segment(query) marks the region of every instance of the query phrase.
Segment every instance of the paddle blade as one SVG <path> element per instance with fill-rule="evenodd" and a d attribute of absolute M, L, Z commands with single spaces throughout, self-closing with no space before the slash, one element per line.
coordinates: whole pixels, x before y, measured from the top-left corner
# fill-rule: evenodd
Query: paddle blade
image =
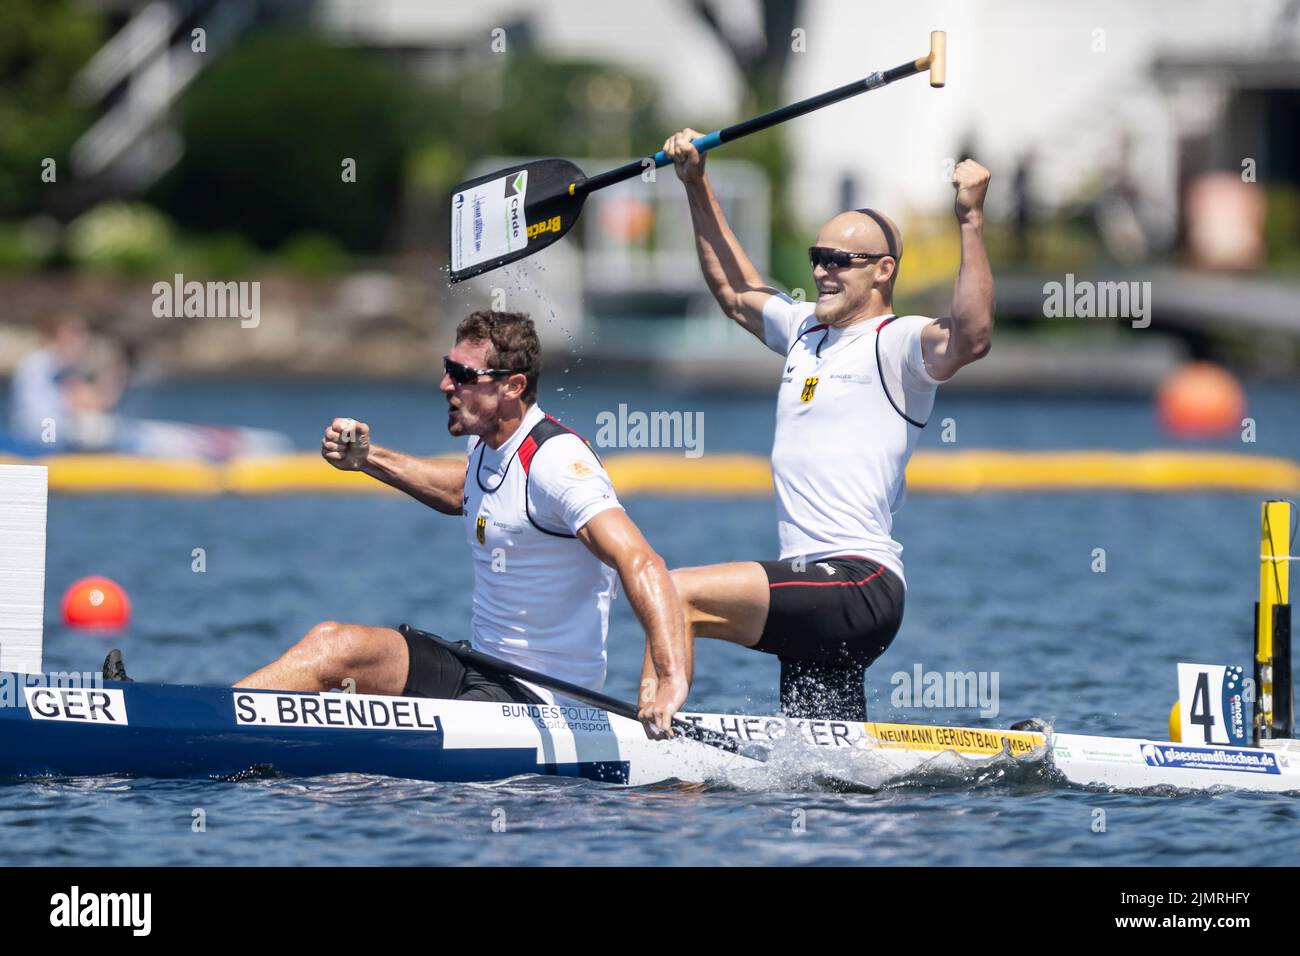
<path fill-rule="evenodd" d="M 521 163 L 460 184 L 452 191 L 450 234 L 451 261 L 450 280 L 455 283 L 527 257 L 557 241 L 570 229 L 581 211 L 584 195 L 570 195 L 569 186 L 586 178 L 581 170 L 568 160 L 553 158 Z"/>

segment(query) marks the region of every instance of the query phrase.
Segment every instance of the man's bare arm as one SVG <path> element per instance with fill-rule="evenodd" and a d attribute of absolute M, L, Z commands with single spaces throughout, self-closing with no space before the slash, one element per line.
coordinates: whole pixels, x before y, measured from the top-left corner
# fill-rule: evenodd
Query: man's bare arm
<path fill-rule="evenodd" d="M 678 596 L 665 562 L 651 547 L 632 520 L 620 509 L 610 509 L 600 513 L 578 531 L 578 538 L 600 560 L 617 571 L 630 603 L 644 630 L 657 681 L 653 699 L 639 699 L 640 715 L 644 723 L 665 731 L 671 727 L 672 718 L 684 703 L 690 686 L 687 674 L 685 624 Z"/>
<path fill-rule="evenodd" d="M 991 348 L 994 314 L 994 285 L 982 231 L 983 203 L 989 180 L 989 170 L 967 158 L 954 169 L 953 183 L 956 190 L 955 209 L 960 229 L 961 261 L 954 289 L 951 317 L 940 318 L 922 331 L 923 360 L 932 376 L 940 381 L 949 379 L 962 367 L 983 357 Z"/>
<path fill-rule="evenodd" d="M 421 458 L 379 446 L 371 446 L 368 464 L 362 469 L 367 474 L 409 495 L 424 504 L 444 514 L 461 515 L 466 464 L 463 459 L 441 458 Z"/>
<path fill-rule="evenodd" d="M 448 458 L 421 458 L 372 444 L 368 425 L 348 418 L 336 418 L 326 430 L 322 442 L 322 457 L 336 468 L 346 471 L 360 471 L 404 492 L 424 504 L 444 514 L 457 515 L 462 513 L 465 464 L 463 460 Z"/>
<path fill-rule="evenodd" d="M 767 284 L 746 253 L 731 228 L 704 172 L 704 159 L 690 142 L 702 134 L 687 128 L 665 142 L 665 151 L 674 161 L 676 170 L 685 187 L 696 240 L 697 252 L 705 281 L 724 313 L 760 340 L 764 339 L 763 307 L 767 300 L 778 291 Z"/>

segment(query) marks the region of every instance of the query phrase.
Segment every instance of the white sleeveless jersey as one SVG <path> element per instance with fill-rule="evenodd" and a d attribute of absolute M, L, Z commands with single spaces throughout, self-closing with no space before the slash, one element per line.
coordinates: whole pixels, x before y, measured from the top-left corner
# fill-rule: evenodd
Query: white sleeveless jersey
<path fill-rule="evenodd" d="M 810 561 L 840 555 L 861 555 L 880 563 L 903 579 L 902 548 L 892 537 L 892 516 L 905 499 L 905 468 L 931 411 L 938 383 L 924 367 L 920 331 L 933 320 L 923 316 L 878 316 L 841 329 L 818 324 L 813 315 L 815 304 L 773 295 L 764 308 L 765 340 L 770 349 L 786 356 L 778 396 L 772 462 L 782 561 L 802 555 Z"/>
<path fill-rule="evenodd" d="M 573 536 L 597 514 L 620 506 L 607 473 L 585 441 L 546 416 L 535 404 L 510 439 L 494 451 L 476 437 L 470 437 L 463 505 L 466 535 L 475 564 L 471 646 L 485 653 L 597 691 L 605 681 L 608 615 L 617 575 Z M 534 428 L 540 424 L 553 435 L 539 444 Z M 529 685 L 549 701 L 551 694 Z"/>

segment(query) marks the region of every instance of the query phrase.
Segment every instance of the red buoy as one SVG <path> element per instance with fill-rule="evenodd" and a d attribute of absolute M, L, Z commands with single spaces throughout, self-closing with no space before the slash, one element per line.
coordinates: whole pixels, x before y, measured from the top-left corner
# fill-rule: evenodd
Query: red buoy
<path fill-rule="evenodd" d="M 92 576 L 77 580 L 65 591 L 62 602 L 62 617 L 65 624 L 69 627 L 91 629 L 113 629 L 125 627 L 130 618 L 130 603 L 125 591 L 114 581 L 106 577 Z"/>
<path fill-rule="evenodd" d="M 1235 378 L 1223 368 L 1207 362 L 1191 362 L 1179 368 L 1161 384 L 1157 398 L 1159 416 L 1165 428 L 1175 436 L 1191 438 L 1221 437 L 1241 428 L 1246 405 L 1244 391 Z"/>

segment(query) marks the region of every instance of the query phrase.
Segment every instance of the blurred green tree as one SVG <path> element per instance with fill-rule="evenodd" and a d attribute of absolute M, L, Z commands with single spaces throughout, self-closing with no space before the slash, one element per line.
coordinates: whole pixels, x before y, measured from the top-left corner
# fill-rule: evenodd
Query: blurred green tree
<path fill-rule="evenodd" d="M 1300 266 L 1300 191 L 1285 182 L 1268 186 L 1264 234 L 1269 265 L 1276 268 L 1294 270 Z"/>
<path fill-rule="evenodd" d="M 85 4 L 71 0 L 5 0 L 0 5 L 0 217 L 22 216 L 43 208 L 54 186 L 42 180 L 42 161 L 54 158 L 59 182 L 68 180 L 67 158 L 73 143 L 94 118 L 88 111 L 77 106 L 68 95 L 74 76 L 99 46 L 103 32 L 102 16 Z"/>
<path fill-rule="evenodd" d="M 412 128 L 419 144 L 409 157 L 406 171 L 409 190 L 405 240 L 414 247 L 439 248 L 445 243 L 450 189 L 466 178 L 473 165 L 494 156 L 521 156 L 618 159 L 657 149 L 668 129 L 659 110 L 657 85 L 616 65 L 586 60 L 550 59 L 528 50 L 506 57 L 488 56 L 467 65 L 453 81 L 439 86 L 415 88 L 412 95 L 420 98 Z"/>
<path fill-rule="evenodd" d="M 560 155 L 620 157 L 654 150 L 665 135 L 658 108 L 656 86 L 613 65 L 586 61 L 548 60 L 533 56 L 511 58 L 503 71 L 501 104 L 494 117 L 493 144 L 508 155 Z"/>
<path fill-rule="evenodd" d="M 416 102 L 396 71 L 366 53 L 335 47 L 311 36 L 277 31 L 260 35 L 227 54 L 197 79 L 179 103 L 179 125 L 185 148 L 179 163 L 154 189 L 151 196 L 185 226 L 201 231 L 236 231 L 266 250 L 305 232 L 321 233 L 356 251 L 377 250 L 384 244 L 401 192 L 405 153 L 411 139 L 411 116 Z M 355 181 L 346 181 L 345 161 L 355 161 Z"/>
<path fill-rule="evenodd" d="M 656 149 L 666 135 L 654 83 L 610 64 L 581 60 L 556 60 L 526 52 L 498 60 L 495 56 L 468 68 L 452 86 L 425 92 L 418 128 L 422 143 L 418 163 L 421 180 L 448 191 L 465 176 L 472 160 L 492 156 L 544 156 L 620 158 Z"/>

